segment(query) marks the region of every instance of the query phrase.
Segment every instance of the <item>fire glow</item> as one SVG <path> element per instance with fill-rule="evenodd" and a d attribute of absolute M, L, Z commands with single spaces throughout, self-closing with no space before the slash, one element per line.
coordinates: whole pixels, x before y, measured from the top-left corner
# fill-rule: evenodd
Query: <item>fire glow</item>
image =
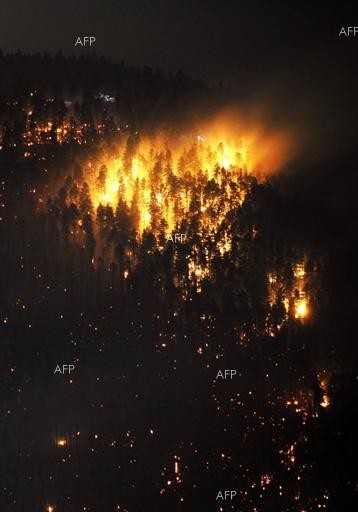
<path fill-rule="evenodd" d="M 182 290 L 182 299 L 188 298 L 188 280 L 198 293 L 202 293 L 204 284 L 214 275 L 212 266 L 215 258 L 224 258 L 234 250 L 241 236 L 233 237 L 233 218 L 239 218 L 241 208 L 247 196 L 269 172 L 273 171 L 278 164 L 279 149 L 285 155 L 287 141 L 279 135 L 263 135 L 263 130 L 244 129 L 241 135 L 223 125 L 211 125 L 202 129 L 181 134 L 163 133 L 151 136 L 138 134 L 122 135 L 108 145 L 103 145 L 98 153 L 81 162 L 80 171 L 76 176 L 67 176 L 64 183 L 60 183 L 59 198 L 54 201 L 61 208 L 71 209 L 71 226 L 67 233 L 79 247 L 86 248 L 89 233 L 93 241 L 92 264 L 95 268 L 99 259 L 108 267 L 116 258 L 118 232 L 123 238 L 125 264 L 121 272 L 124 279 L 129 279 L 137 261 L 133 244 L 138 244 L 150 233 L 159 251 L 164 251 L 168 239 L 173 240 L 173 233 L 183 234 L 188 253 L 186 260 L 187 277 L 180 275 L 174 277 L 174 285 Z M 280 276 L 274 269 L 268 276 L 269 286 L 268 292 L 270 307 L 281 302 L 286 313 L 285 321 L 291 317 L 303 322 L 310 314 L 309 298 L 306 291 L 306 278 L 305 261 L 292 265 L 293 285 L 291 291 L 286 287 L 284 275 Z M 272 322 L 268 315 L 266 330 L 270 336 L 274 336 L 284 323 Z M 254 239 L 259 232 L 253 225 L 249 236 Z M 45 197 L 38 201 L 45 205 Z M 272 143 L 272 156 L 268 153 Z"/>
<path fill-rule="evenodd" d="M 140 233 L 151 226 L 152 219 L 151 207 L 155 206 L 161 213 L 166 222 L 166 232 L 172 231 L 178 221 L 187 215 L 195 195 L 195 189 L 204 184 L 220 187 L 226 182 L 227 205 L 231 208 L 241 204 L 245 196 L 239 185 L 243 174 L 252 174 L 258 177 L 268 174 L 277 170 L 287 157 L 289 142 L 288 137 L 278 133 L 269 133 L 256 126 L 249 126 L 226 119 L 217 120 L 184 134 L 168 134 L 161 133 L 151 137 L 137 135 L 122 139 L 111 152 L 102 153 L 86 164 L 85 178 L 89 186 L 93 205 L 97 209 L 99 205 L 116 207 L 121 200 L 129 207 L 138 211 L 137 228 Z M 202 195 L 198 198 L 203 218 L 211 205 L 209 200 Z M 223 212 L 214 222 L 217 228 L 227 211 L 224 205 Z M 204 227 L 208 228 L 208 222 L 204 222 Z"/>
<path fill-rule="evenodd" d="M 160 211 L 167 224 L 166 229 L 169 233 L 174 228 L 177 221 L 188 213 L 194 195 L 195 187 L 200 183 L 211 182 L 220 186 L 222 184 L 224 175 L 238 186 L 242 171 L 247 174 L 251 171 L 249 146 L 242 140 L 235 145 L 218 141 L 212 142 L 201 134 L 172 141 L 163 136 L 142 139 L 136 142 L 129 138 L 117 147 L 115 156 L 106 155 L 96 162 L 87 162 L 86 179 L 90 188 L 91 197 L 94 207 L 111 205 L 114 209 L 121 200 L 128 206 L 138 210 L 138 229 L 140 233 L 151 226 L 152 219 L 151 206 L 155 205 Z M 229 196 L 237 205 L 245 198 L 239 190 L 235 197 L 228 189 Z M 202 216 L 210 205 L 208 200 L 200 197 Z M 129 147 L 134 144 L 134 148 Z"/>

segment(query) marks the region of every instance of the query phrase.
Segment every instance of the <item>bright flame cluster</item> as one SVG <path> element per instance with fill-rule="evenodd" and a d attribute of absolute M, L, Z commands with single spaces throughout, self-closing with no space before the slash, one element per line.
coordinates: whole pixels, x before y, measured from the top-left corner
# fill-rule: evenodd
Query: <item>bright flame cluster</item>
<path fill-rule="evenodd" d="M 202 190 L 210 180 L 212 188 L 222 186 L 224 181 L 228 183 L 226 192 L 229 200 L 238 205 L 244 198 L 239 189 L 234 191 L 232 184 L 240 185 L 240 176 L 238 169 L 244 172 L 250 171 L 250 149 L 243 139 L 235 144 L 207 138 L 202 135 L 177 137 L 170 139 L 161 135 L 151 138 L 147 137 L 136 141 L 130 137 L 117 146 L 114 156 L 106 155 L 87 163 L 85 178 L 89 185 L 94 207 L 110 205 L 114 209 L 121 200 L 129 207 L 137 208 L 139 214 L 137 229 L 141 233 L 153 223 L 153 211 L 157 210 L 166 222 L 166 231 L 171 232 L 179 220 L 187 216 L 194 199 L 198 199 L 202 216 L 202 228 L 207 229 L 212 222 L 206 212 L 212 205 L 215 198 L 214 190 L 208 192 L 205 198 Z M 216 226 L 223 220 L 223 214 L 214 220 Z M 200 187 L 199 197 L 194 196 Z"/>
<path fill-rule="evenodd" d="M 289 287 L 287 281 L 284 276 L 276 272 L 268 273 L 268 286 L 269 302 L 271 306 L 277 305 L 280 301 L 283 304 L 287 317 L 292 316 L 298 320 L 304 320 L 308 317 L 310 312 L 309 303 L 309 297 L 307 293 L 307 275 L 304 261 L 301 261 L 294 264 L 291 269 L 292 277 L 292 285 Z"/>

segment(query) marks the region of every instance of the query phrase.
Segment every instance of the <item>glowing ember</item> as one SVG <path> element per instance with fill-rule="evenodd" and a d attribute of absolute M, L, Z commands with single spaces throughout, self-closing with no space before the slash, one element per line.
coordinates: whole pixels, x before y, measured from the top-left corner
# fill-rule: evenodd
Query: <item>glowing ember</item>
<path fill-rule="evenodd" d="M 323 408 L 325 408 L 329 407 L 330 403 L 330 400 L 328 395 L 326 394 L 324 394 L 322 400 L 320 404 Z"/>
<path fill-rule="evenodd" d="M 328 378 L 326 370 L 325 370 L 318 374 L 318 376 L 320 389 L 322 390 L 322 399 L 320 403 L 320 406 L 324 408 L 328 408 L 330 406 L 329 385 L 329 378 Z"/>
<path fill-rule="evenodd" d="M 176 456 L 174 456 L 174 469 L 175 479 L 176 483 L 181 483 L 180 470 L 180 457 Z"/>
<path fill-rule="evenodd" d="M 307 300 L 305 299 L 299 299 L 295 306 L 295 318 L 303 319 L 307 317 L 308 313 L 308 309 Z"/>
<path fill-rule="evenodd" d="M 270 484 L 272 480 L 272 476 L 268 474 L 265 474 L 261 476 L 261 486 L 264 488 Z"/>

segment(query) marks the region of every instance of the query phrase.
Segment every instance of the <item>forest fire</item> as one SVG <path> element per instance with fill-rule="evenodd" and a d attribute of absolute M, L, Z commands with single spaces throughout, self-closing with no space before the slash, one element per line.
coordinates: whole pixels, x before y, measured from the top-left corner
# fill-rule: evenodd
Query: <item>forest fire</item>
<path fill-rule="evenodd" d="M 219 227 L 228 211 L 242 204 L 247 191 L 243 185 L 243 176 L 252 174 L 258 177 L 274 170 L 286 159 L 290 145 L 288 136 L 273 132 L 271 134 L 256 126 L 239 125 L 227 116 L 205 124 L 200 132 L 178 135 L 163 133 L 152 136 L 135 134 L 120 138 L 113 147 L 87 162 L 84 171 L 84 180 L 88 184 L 92 203 L 95 208 L 109 206 L 114 209 L 121 203 L 136 212 L 135 227 L 140 235 L 147 228 L 158 232 L 155 217 L 160 215 L 163 221 L 161 228 L 170 233 L 180 220 L 186 217 L 199 205 L 200 229 L 214 231 Z M 212 210 L 215 202 L 221 203 L 214 217 Z M 220 246 L 221 253 L 228 245 L 227 243 Z"/>
<path fill-rule="evenodd" d="M 335 506 L 335 475 L 328 472 L 331 450 L 344 451 L 342 409 L 349 415 L 354 398 L 339 373 L 339 339 L 347 336 L 343 314 L 336 304 L 337 291 L 345 291 L 345 281 L 332 275 L 345 265 L 331 265 L 328 250 L 313 226 L 315 206 L 284 187 L 291 140 L 268 123 L 261 123 L 257 116 L 245 121 L 234 112 L 205 126 L 175 115 L 175 107 L 164 106 L 170 120 L 164 121 L 152 107 L 152 97 L 142 104 L 141 83 L 149 78 L 146 71 L 127 94 L 136 104 L 126 104 L 126 91 L 112 91 L 113 102 L 104 101 L 92 90 L 86 99 L 28 87 L 19 103 L 7 102 L 2 109 L 7 120 L 0 129 L 2 171 L 1 193 L 2 317 L 4 364 L 4 464 L 10 468 L 3 484 L 6 511 L 25 505 L 34 510 L 133 510 L 147 506 L 152 510 L 222 510 L 231 503 L 217 503 L 218 485 L 232 485 L 237 501 L 231 505 L 234 510 L 308 510 Z M 55 364 L 65 365 L 74 361 L 74 375 L 54 374 Z M 333 251 L 332 263 L 345 261 Z M 271 174 L 282 169 L 283 176 L 271 179 Z M 144 505 L 137 500 L 139 495 L 149 497 Z M 326 228 L 321 214 L 316 221 Z"/>
<path fill-rule="evenodd" d="M 102 160 L 106 163 L 89 162 L 86 171 L 86 180 L 89 186 L 92 202 L 96 209 L 100 205 L 116 208 L 119 202 L 124 202 L 128 208 L 137 209 L 138 221 L 136 227 L 140 233 L 154 224 L 155 210 L 165 222 L 165 231 L 171 232 L 179 220 L 188 215 L 194 201 L 199 201 L 202 228 L 214 227 L 213 222 L 218 226 L 227 212 L 225 205 L 219 217 L 214 220 L 207 211 L 211 205 L 215 189 L 225 187 L 230 206 L 241 204 L 245 196 L 239 188 L 241 174 L 250 172 L 249 157 L 250 150 L 246 144 L 239 142 L 236 146 L 222 143 L 219 138 L 214 144 L 201 135 L 180 138 L 174 140 L 162 135 L 152 138 L 129 137 L 117 146 L 115 157 L 107 156 Z M 212 188 L 205 195 L 205 187 Z"/>
<path fill-rule="evenodd" d="M 302 321 L 306 320 L 310 314 L 309 302 L 310 298 L 308 292 L 308 276 L 305 267 L 305 260 L 292 264 L 287 276 L 287 271 L 280 275 L 275 271 L 268 274 L 268 291 L 270 306 L 274 307 L 280 304 L 283 306 L 286 318 L 293 317 L 297 320 Z M 280 329 L 282 325 L 278 323 L 277 328 Z"/>
<path fill-rule="evenodd" d="M 257 161 L 252 156 L 261 149 L 255 146 L 253 138 L 236 139 L 236 143 L 223 131 L 221 135 L 208 129 L 206 134 L 174 136 L 165 135 L 141 136 L 137 133 L 119 137 L 95 156 L 82 163 L 73 174 L 69 174 L 59 185 L 58 193 L 47 201 L 45 197 L 39 197 L 39 203 L 46 206 L 48 212 L 63 211 L 66 218 L 66 236 L 84 248 L 92 246 L 91 257 L 92 264 L 96 266 L 100 258 L 107 267 L 118 258 L 118 250 L 121 254 L 122 278 L 128 281 L 139 259 L 135 246 L 143 241 L 149 233 L 154 238 L 156 250 L 164 254 L 168 246 L 168 240 L 179 239 L 186 251 L 185 272 L 174 277 L 175 286 L 182 290 L 182 298 L 187 300 L 189 287 L 194 286 L 196 293 L 202 293 L 204 283 L 214 279 L 214 267 L 216 260 L 228 256 L 233 262 L 242 240 L 248 234 L 253 241 L 261 233 L 258 225 L 247 226 L 240 221 L 240 211 L 246 199 L 259 184 L 257 176 Z M 283 304 L 284 315 L 274 321 L 269 313 L 266 331 L 271 337 L 282 327 L 285 320 L 291 317 L 303 322 L 310 314 L 309 299 L 306 288 L 307 277 L 304 260 L 290 263 L 292 277 L 290 285 L 287 281 L 286 270 L 280 276 L 276 269 L 268 274 L 268 288 L 269 302 L 271 309 Z M 173 253 L 173 269 L 177 265 L 179 254 Z"/>

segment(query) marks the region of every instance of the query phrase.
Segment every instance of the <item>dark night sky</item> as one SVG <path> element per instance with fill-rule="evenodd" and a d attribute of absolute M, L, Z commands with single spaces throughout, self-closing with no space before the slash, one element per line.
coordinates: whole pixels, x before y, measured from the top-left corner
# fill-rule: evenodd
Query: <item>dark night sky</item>
<path fill-rule="evenodd" d="M 80 34 L 94 34 L 97 38 L 96 49 L 98 53 L 139 65 L 146 64 L 156 67 L 175 70 L 181 68 L 188 73 L 205 77 L 241 80 L 279 75 L 289 67 L 292 73 L 302 70 L 303 63 L 313 71 L 318 58 L 327 61 L 351 52 L 354 41 L 338 40 L 339 26 L 357 23 L 358 9 L 343 1 L 343 6 L 329 7 L 326 2 L 312 7 L 306 2 L 297 3 L 275 2 L 231 2 L 159 0 L 148 1 L 128 0 L 63 0 L 59 2 L 44 0 L 2 0 L 0 8 L 0 47 L 7 51 L 19 50 L 31 52 L 44 50 L 54 52 L 61 48 L 65 53 L 80 52 L 74 46 L 75 37 Z"/>

